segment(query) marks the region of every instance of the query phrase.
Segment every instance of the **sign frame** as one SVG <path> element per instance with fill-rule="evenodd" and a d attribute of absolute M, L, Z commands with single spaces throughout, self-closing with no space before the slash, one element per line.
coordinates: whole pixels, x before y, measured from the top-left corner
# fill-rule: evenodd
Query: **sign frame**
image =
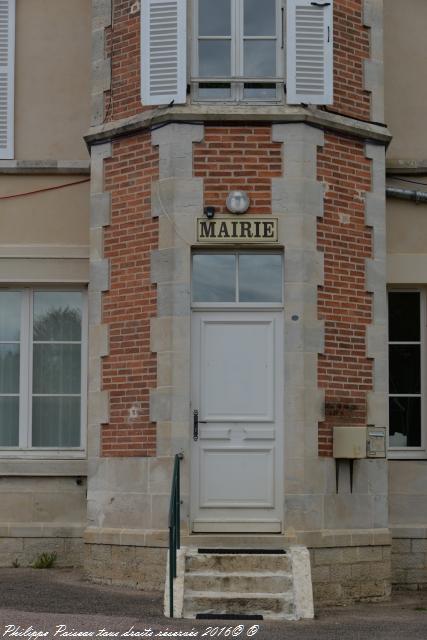
<path fill-rule="evenodd" d="M 279 243 L 278 230 L 278 218 L 270 215 L 262 216 L 250 215 L 235 217 L 215 216 L 214 218 L 200 217 L 196 218 L 196 239 L 198 244 L 258 244 L 275 245 Z"/>

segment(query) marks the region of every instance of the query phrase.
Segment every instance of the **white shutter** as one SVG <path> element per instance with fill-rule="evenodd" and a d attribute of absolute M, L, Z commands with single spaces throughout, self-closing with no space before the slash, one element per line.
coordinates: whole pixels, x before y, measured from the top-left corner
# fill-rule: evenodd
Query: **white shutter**
<path fill-rule="evenodd" d="M 143 105 L 156 105 L 167 104 L 173 100 L 181 104 L 186 102 L 186 44 L 187 40 L 186 29 L 187 16 L 186 9 L 186 0 L 142 0 L 141 9 L 141 97 Z"/>
<path fill-rule="evenodd" d="M 14 60 L 15 38 L 15 0 L 0 0 L 0 159 L 13 159 L 14 155 Z"/>
<path fill-rule="evenodd" d="M 286 80 L 288 104 L 333 104 L 333 0 L 326 1 L 298 0 L 287 0 L 287 76 Z"/>

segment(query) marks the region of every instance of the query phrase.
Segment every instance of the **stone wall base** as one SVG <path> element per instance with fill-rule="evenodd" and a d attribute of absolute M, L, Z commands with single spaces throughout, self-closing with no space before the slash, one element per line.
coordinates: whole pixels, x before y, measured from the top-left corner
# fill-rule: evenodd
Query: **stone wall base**
<path fill-rule="evenodd" d="M 373 546 L 359 546 L 310 549 L 314 601 L 315 606 L 324 605 L 338 605 L 347 604 L 358 601 L 383 601 L 389 599 L 391 592 L 391 550 L 389 545 L 377 545 Z"/>
<path fill-rule="evenodd" d="M 83 542 L 82 538 L 70 537 L 2 537 L 0 540 L 0 567 L 10 567 L 14 566 L 25 567 L 32 566 L 35 560 L 43 553 L 56 553 L 55 567 L 81 567 L 83 564 Z"/>
<path fill-rule="evenodd" d="M 357 601 L 386 601 L 391 595 L 391 552 L 390 545 L 376 545 L 374 546 L 357 546 L 310 549 L 314 599 L 315 606 L 346 604 Z M 162 591 L 164 587 L 167 552 L 167 548 L 85 543 L 84 569 L 86 578 L 98 583 L 121 585 L 149 591 Z"/>
<path fill-rule="evenodd" d="M 165 580 L 167 549 L 159 547 L 149 547 L 100 544 L 92 544 L 86 543 L 84 554 L 84 572 L 86 578 L 96 583 L 117 585 L 131 587 L 147 591 L 163 591 Z"/>
<path fill-rule="evenodd" d="M 392 546 L 392 582 L 394 590 L 427 590 L 427 539 L 416 537 L 403 538 L 393 539 Z"/>

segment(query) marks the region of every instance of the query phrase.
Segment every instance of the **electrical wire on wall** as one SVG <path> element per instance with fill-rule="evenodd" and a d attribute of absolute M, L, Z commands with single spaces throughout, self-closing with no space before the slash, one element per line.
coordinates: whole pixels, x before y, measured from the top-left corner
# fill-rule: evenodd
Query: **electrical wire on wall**
<path fill-rule="evenodd" d="M 59 185 L 37 189 L 31 191 L 18 193 L 14 194 L 0 196 L 0 200 L 4 200 L 28 196 L 36 194 L 50 191 L 57 190 L 72 186 L 90 182 L 90 177 L 82 180 L 66 183 Z"/>
<path fill-rule="evenodd" d="M 427 182 L 423 182 L 411 179 L 408 179 L 400 177 L 395 177 L 395 176 L 391 174 L 390 176 L 390 174 L 387 176 L 388 180 L 394 181 L 393 180 L 414 184 L 419 185 L 426 187 L 427 187 Z"/>

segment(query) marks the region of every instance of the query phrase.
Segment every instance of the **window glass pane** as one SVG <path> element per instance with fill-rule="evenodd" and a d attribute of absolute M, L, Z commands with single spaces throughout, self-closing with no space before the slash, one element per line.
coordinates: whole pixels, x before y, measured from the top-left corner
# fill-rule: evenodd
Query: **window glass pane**
<path fill-rule="evenodd" d="M 199 36 L 231 36 L 231 5 L 230 0 L 199 0 Z"/>
<path fill-rule="evenodd" d="M 206 41 L 199 41 L 199 73 L 200 77 L 230 77 L 231 71 L 230 40 L 208 40 Z"/>
<path fill-rule="evenodd" d="M 420 341 L 420 294 L 417 292 L 389 292 L 388 296 L 389 308 L 389 338 L 390 342 L 399 341 Z"/>
<path fill-rule="evenodd" d="M 278 99 L 276 85 L 274 84 L 250 83 L 244 83 L 244 99 L 268 100 L 273 100 Z"/>
<path fill-rule="evenodd" d="M 276 42 L 273 40 L 248 40 L 244 42 L 244 75 L 248 77 L 276 77 Z"/>
<path fill-rule="evenodd" d="M 199 83 L 197 97 L 201 99 L 229 99 L 231 96 L 231 89 L 230 84 L 224 83 L 215 83 L 211 84 L 203 83 Z"/>
<path fill-rule="evenodd" d="M 20 348 L 19 344 L 0 344 L 0 394 L 19 394 L 20 355 Z"/>
<path fill-rule="evenodd" d="M 0 291 L 0 341 L 20 341 L 20 328 L 21 306 L 21 292 Z"/>
<path fill-rule="evenodd" d="M 234 254 L 195 254 L 193 258 L 192 287 L 193 297 L 193 302 L 236 302 L 236 297 L 235 283 L 236 277 L 236 259 Z"/>
<path fill-rule="evenodd" d="M 415 394 L 420 393 L 420 347 L 417 345 L 390 345 L 389 350 L 389 390 L 391 394 Z"/>
<path fill-rule="evenodd" d="M 33 339 L 36 341 L 81 341 L 82 301 L 82 294 L 79 292 L 34 292 L 34 308 Z"/>
<path fill-rule="evenodd" d="M 389 409 L 390 407 L 389 416 L 390 426 L 389 445 L 392 447 L 417 447 L 421 446 L 421 398 L 394 397 L 390 399 Z"/>
<path fill-rule="evenodd" d="M 33 393 L 38 394 L 59 394 L 63 393 L 70 394 L 80 394 L 81 388 L 81 347 L 77 344 L 34 344 L 33 361 Z"/>
<path fill-rule="evenodd" d="M 276 33 L 276 0 L 244 0 L 244 35 L 249 36 L 274 36 Z"/>
<path fill-rule="evenodd" d="M 21 308 L 22 293 L 18 292 L 0 291 L 0 394 L 5 394 L 0 397 L 0 446 L 4 447 L 11 446 L 19 446 L 19 402 L 20 380 L 20 345 L 15 343 L 20 342 Z"/>
<path fill-rule="evenodd" d="M 33 424 L 32 435 L 32 446 L 39 447 L 76 447 L 80 446 L 80 398 L 72 397 L 34 397 L 32 407 Z"/>
<path fill-rule="evenodd" d="M 239 258 L 239 302 L 282 302 L 282 256 L 277 254 L 241 254 Z"/>
<path fill-rule="evenodd" d="M 2 447 L 19 445 L 19 397 L 10 397 L 4 396 L 0 398 L 0 446 Z"/>

